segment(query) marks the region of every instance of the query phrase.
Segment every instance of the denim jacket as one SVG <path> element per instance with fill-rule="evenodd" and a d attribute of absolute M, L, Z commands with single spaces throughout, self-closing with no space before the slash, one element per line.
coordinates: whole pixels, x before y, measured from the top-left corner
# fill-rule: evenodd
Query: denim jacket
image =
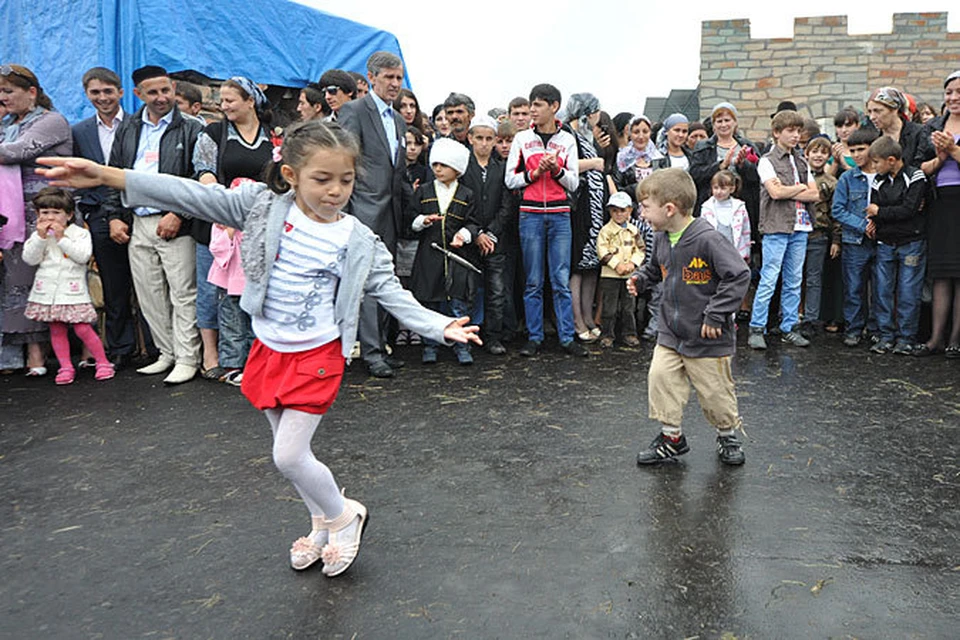
<path fill-rule="evenodd" d="M 842 243 L 861 245 L 866 237 L 865 233 L 867 225 L 866 210 L 870 190 L 870 186 L 867 177 L 858 166 L 843 173 L 838 181 L 833 197 L 832 214 L 835 221 L 839 222 L 842 228 Z"/>
<path fill-rule="evenodd" d="M 125 206 L 150 206 L 166 210 L 178 210 L 197 218 L 244 230 L 242 261 L 247 282 L 240 301 L 241 307 L 252 316 L 261 315 L 270 272 L 276 259 L 285 221 L 294 197 L 292 191 L 278 196 L 261 183 L 249 183 L 231 191 L 220 185 L 203 185 L 197 182 L 168 175 L 126 171 L 126 190 L 121 193 Z M 360 302 L 368 295 L 417 334 L 447 345 L 443 331 L 453 319 L 423 308 L 401 284 L 395 275 L 391 255 L 381 240 L 358 220 L 348 241 L 346 260 L 336 294 L 334 317 L 340 333 L 344 357 L 348 359 L 357 336 Z"/>

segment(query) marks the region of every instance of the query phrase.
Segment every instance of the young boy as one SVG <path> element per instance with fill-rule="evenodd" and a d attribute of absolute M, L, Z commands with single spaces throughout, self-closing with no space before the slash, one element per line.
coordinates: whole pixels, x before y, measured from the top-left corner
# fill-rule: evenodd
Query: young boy
<path fill-rule="evenodd" d="M 770 302 L 782 272 L 780 339 L 785 343 L 801 347 L 809 346 L 809 342 L 798 330 L 800 293 L 808 234 L 813 230 L 811 217 L 805 203 L 814 203 L 821 197 L 802 153 L 797 147 L 804 124 L 803 118 L 795 111 L 785 110 L 777 113 L 772 120 L 774 147 L 760 159 L 757 169 L 762 184 L 759 223 L 759 231 L 762 235 L 762 263 L 759 283 L 755 296 L 751 315 L 748 345 L 755 350 L 767 349 L 764 333 L 767 324 Z"/>
<path fill-rule="evenodd" d="M 867 234 L 868 224 L 866 210 L 870 200 L 870 188 L 874 175 L 869 154 L 870 145 L 877 139 L 877 132 L 862 128 L 852 132 L 847 139 L 847 148 L 856 166 L 846 171 L 840 176 L 833 196 L 832 209 L 833 218 L 841 225 L 842 241 L 841 265 L 844 295 L 843 313 L 845 326 L 844 345 L 850 347 L 859 346 L 862 332 L 867 325 L 870 305 L 866 304 L 865 298 L 876 257 L 876 243 L 874 237 Z M 874 286 L 874 302 L 876 290 Z"/>
<path fill-rule="evenodd" d="M 404 225 L 419 235 L 420 239 L 410 276 L 410 288 L 416 299 L 426 307 L 434 310 L 445 309 L 459 317 L 469 315 L 478 286 L 477 274 L 474 270 L 434 247 L 436 245 L 475 266 L 479 264 L 479 257 L 473 244 L 471 234 L 465 226 L 474 215 L 474 193 L 459 182 L 459 177 L 466 171 L 470 156 L 469 149 L 452 139 L 440 138 L 433 143 L 429 157 L 435 180 L 417 188 L 404 215 Z M 423 339 L 422 364 L 437 363 L 439 342 Z M 474 361 L 466 344 L 455 343 L 453 349 L 460 365 L 471 365 Z"/>
<path fill-rule="evenodd" d="M 472 152 L 467 168 L 460 181 L 475 194 L 476 200 L 473 218 L 467 222 L 467 227 L 481 255 L 483 275 L 483 298 L 478 307 L 484 313 L 475 315 L 474 322 L 478 322 L 478 317 L 482 317 L 484 341 L 487 351 L 493 355 L 503 355 L 507 352 L 502 342 L 506 299 L 506 286 L 505 277 L 507 253 L 501 241 L 510 222 L 504 197 L 505 188 L 504 183 L 505 163 L 493 152 L 498 125 L 495 119 L 480 113 L 471 120 L 467 135 Z"/>
<path fill-rule="evenodd" d="M 820 196 L 814 207 L 813 231 L 808 235 L 804 279 L 805 284 L 804 321 L 808 326 L 819 329 L 825 325 L 821 316 L 822 283 L 828 247 L 830 259 L 834 260 L 840 255 L 841 241 L 840 225 L 831 216 L 832 198 L 838 181 L 825 170 L 832 153 L 832 146 L 829 138 L 819 135 L 807 142 L 805 154 Z"/>
<path fill-rule="evenodd" d="M 626 289 L 625 282 L 634 271 L 643 263 L 644 255 L 643 243 L 639 236 L 639 229 L 628 221 L 633 211 L 633 203 L 627 192 L 616 192 L 610 198 L 607 205 L 611 220 L 600 229 L 597 240 L 597 253 L 601 264 L 600 289 L 602 304 L 602 319 L 601 347 L 611 348 L 615 340 L 615 326 L 619 323 L 622 341 L 628 347 L 639 347 L 634 311 L 635 302 Z"/>
<path fill-rule="evenodd" d="M 891 350 L 896 354 L 911 355 L 917 338 L 922 287 L 925 273 L 925 225 L 921 212 L 926 186 L 925 174 L 920 170 L 904 164 L 901 145 L 888 136 L 882 136 L 870 145 L 869 154 L 877 173 L 871 188 L 871 202 L 866 209 L 868 234 L 872 231 L 877 241 L 875 275 L 877 294 L 877 317 L 881 339 L 871 347 L 871 352 L 881 354 Z"/>
<path fill-rule="evenodd" d="M 517 131 L 516 126 L 510 120 L 506 120 L 499 123 L 497 128 L 495 145 L 496 151 L 500 158 L 505 162 L 509 155 L 510 148 Z"/>
<path fill-rule="evenodd" d="M 661 431 L 648 446 L 637 455 L 639 465 L 655 464 L 686 453 L 689 447 L 681 429 L 683 410 L 689 398 L 691 382 L 697 391 L 704 414 L 717 431 L 717 451 L 722 464 L 743 465 L 745 457 L 735 432 L 740 420 L 731 369 L 732 356 L 735 350 L 734 316 L 748 287 L 750 275 L 747 265 L 734 247 L 705 220 L 691 217 L 698 193 L 693 180 L 682 168 L 669 168 L 655 172 L 638 185 L 637 196 L 643 206 L 642 215 L 656 230 L 654 249 L 646 264 L 628 280 L 627 289 L 633 295 L 662 280 L 671 294 L 662 297 L 658 338 L 648 374 L 649 417 L 662 423 Z"/>
<path fill-rule="evenodd" d="M 513 141 L 507 163 L 505 181 L 506 188 L 522 190 L 519 221 L 519 229 L 525 278 L 524 303 L 529 339 L 519 352 L 524 357 L 537 356 L 543 340 L 543 284 L 545 263 L 549 273 L 560 345 L 569 355 L 585 357 L 590 353 L 575 338 L 571 292 L 569 286 L 572 243 L 570 214 L 571 210 L 570 195 L 579 187 L 577 144 L 572 132 L 562 128 L 556 114 L 560 107 L 561 95 L 557 88 L 547 83 L 534 86 L 530 94 L 530 109 L 533 127 L 519 130 Z"/>

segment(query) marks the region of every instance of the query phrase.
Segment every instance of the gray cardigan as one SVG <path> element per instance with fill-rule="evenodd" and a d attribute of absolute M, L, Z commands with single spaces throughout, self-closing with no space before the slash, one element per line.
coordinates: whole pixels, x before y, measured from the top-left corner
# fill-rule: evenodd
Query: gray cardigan
<path fill-rule="evenodd" d="M 220 185 L 203 185 L 195 181 L 162 174 L 153 174 L 127 170 L 126 188 L 122 195 L 125 207 L 149 206 L 165 210 L 175 210 L 197 218 L 243 230 L 242 262 L 247 282 L 239 305 L 252 316 L 261 316 L 269 275 L 278 253 L 285 220 L 295 196 L 291 192 L 279 196 L 260 183 L 248 183 L 230 191 Z M 446 344 L 443 332 L 453 319 L 424 308 L 401 285 L 395 274 L 391 255 L 379 238 L 368 228 L 357 220 L 348 242 L 346 260 L 336 294 L 334 316 L 340 331 L 344 358 L 348 358 L 356 340 L 360 304 L 364 295 L 370 295 L 388 312 L 421 336 Z"/>

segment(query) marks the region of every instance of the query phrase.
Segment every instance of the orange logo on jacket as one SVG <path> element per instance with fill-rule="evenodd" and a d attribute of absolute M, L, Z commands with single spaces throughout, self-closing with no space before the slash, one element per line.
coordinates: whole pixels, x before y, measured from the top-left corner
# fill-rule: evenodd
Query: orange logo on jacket
<path fill-rule="evenodd" d="M 694 257 L 687 266 L 683 267 L 682 272 L 682 281 L 686 284 L 692 284 L 697 285 L 709 283 L 712 279 L 712 272 L 706 261 L 698 257 Z"/>

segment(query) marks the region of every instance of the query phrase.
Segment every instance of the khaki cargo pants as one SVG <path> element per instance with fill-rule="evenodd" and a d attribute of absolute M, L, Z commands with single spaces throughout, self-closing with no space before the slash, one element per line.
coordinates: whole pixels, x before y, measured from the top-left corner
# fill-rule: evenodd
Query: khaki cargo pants
<path fill-rule="evenodd" d="M 649 418 L 668 425 L 680 427 L 685 406 L 689 400 L 691 383 L 697 392 L 700 404 L 708 422 L 719 430 L 733 429 L 741 425 L 731 368 L 731 356 L 708 358 L 685 357 L 673 349 L 656 345 L 648 374 Z"/>

